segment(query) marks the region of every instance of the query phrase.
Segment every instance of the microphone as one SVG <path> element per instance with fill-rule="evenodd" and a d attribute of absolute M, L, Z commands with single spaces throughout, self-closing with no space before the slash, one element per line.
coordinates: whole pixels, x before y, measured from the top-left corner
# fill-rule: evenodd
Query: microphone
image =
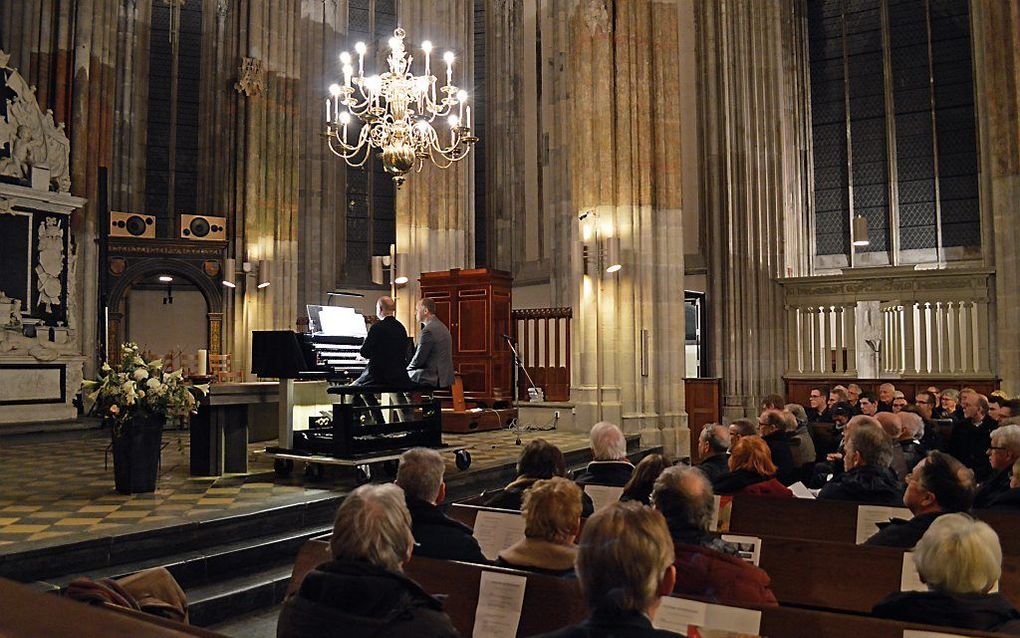
<path fill-rule="evenodd" d="M 500 336 L 505 339 L 509 341 L 513 341 L 513 338 L 509 335 L 505 334 L 501 334 Z"/>

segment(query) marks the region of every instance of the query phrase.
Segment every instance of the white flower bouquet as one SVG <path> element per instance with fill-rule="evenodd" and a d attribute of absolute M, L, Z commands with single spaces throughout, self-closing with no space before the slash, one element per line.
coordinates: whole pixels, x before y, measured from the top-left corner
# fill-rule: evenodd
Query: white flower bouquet
<path fill-rule="evenodd" d="M 192 385 L 183 378 L 181 370 L 166 373 L 162 359 L 145 361 L 136 343 L 126 343 L 120 349 L 120 362 L 113 367 L 104 362 L 99 380 L 85 380 L 82 385 L 82 393 L 87 411 L 91 414 L 112 422 L 115 436 L 120 436 L 134 418 L 158 416 L 164 417 L 168 425 L 175 425 L 182 418 L 197 411 L 198 400 L 208 392 L 208 385 Z"/>

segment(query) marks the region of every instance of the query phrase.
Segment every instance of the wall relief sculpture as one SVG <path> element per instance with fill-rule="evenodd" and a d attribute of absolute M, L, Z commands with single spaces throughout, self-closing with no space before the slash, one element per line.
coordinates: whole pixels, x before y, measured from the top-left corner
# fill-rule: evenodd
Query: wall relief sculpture
<path fill-rule="evenodd" d="M 38 225 L 38 262 L 34 269 L 37 275 L 37 300 L 36 305 L 42 307 L 47 314 L 54 313 L 54 306 L 60 306 L 63 289 L 60 277 L 64 269 L 64 242 L 62 225 L 59 219 L 51 217 Z"/>
<path fill-rule="evenodd" d="M 7 96 L 5 100 L 5 115 L 0 114 L 0 176 L 10 178 L 19 183 L 27 183 L 30 179 L 33 166 L 50 170 L 50 188 L 59 192 L 69 192 L 71 183 L 69 165 L 70 143 L 64 131 L 64 123 L 55 124 L 52 110 L 42 111 L 36 98 L 34 87 L 30 87 L 17 70 L 9 67 L 10 55 L 0 50 L 0 80 Z"/>

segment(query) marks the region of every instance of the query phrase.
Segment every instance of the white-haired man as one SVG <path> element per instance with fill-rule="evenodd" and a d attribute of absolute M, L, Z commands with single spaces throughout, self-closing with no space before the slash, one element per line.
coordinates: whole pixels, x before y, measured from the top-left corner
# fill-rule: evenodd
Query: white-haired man
<path fill-rule="evenodd" d="M 989 508 L 998 497 L 1010 489 L 1011 468 L 1020 458 L 1020 425 L 1004 425 L 994 430 L 991 434 L 987 455 L 993 474 L 986 480 L 979 485 L 974 504 L 975 509 Z"/>
<path fill-rule="evenodd" d="M 729 429 L 724 425 L 713 423 L 705 426 L 699 435 L 698 450 L 701 461 L 697 467 L 711 481 L 728 472 L 728 454 L 731 439 Z"/>
<path fill-rule="evenodd" d="M 617 426 L 611 423 L 603 421 L 596 424 L 592 427 L 590 434 L 590 445 L 594 460 L 574 478 L 579 485 L 602 485 L 620 487 L 625 486 L 630 479 L 633 472 L 634 466 L 627 458 L 626 440 L 623 434 Z"/>
<path fill-rule="evenodd" d="M 444 480 L 445 462 L 437 451 L 427 448 L 413 448 L 401 454 L 395 483 L 404 490 L 406 505 L 411 515 L 413 536 L 418 544 L 416 554 L 423 557 L 479 563 L 487 563 L 470 528 L 444 514 L 439 508 L 445 498 L 446 488 Z"/>
<path fill-rule="evenodd" d="M 286 600 L 278 620 L 277 638 L 356 638 L 383 635 L 394 638 L 425 636 L 451 638 L 459 635 L 442 609 L 442 604 L 403 574 L 403 566 L 410 560 L 414 543 L 410 527 L 411 516 L 404 504 L 404 496 L 399 486 L 389 485 L 363 485 L 348 495 L 339 508 L 330 542 L 332 560 L 317 567 L 305 577 L 297 593 Z"/>

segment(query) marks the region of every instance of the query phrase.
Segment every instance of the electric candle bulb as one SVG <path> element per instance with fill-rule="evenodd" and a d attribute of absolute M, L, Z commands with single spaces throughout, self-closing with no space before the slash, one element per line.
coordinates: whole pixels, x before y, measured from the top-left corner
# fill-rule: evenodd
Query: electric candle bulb
<path fill-rule="evenodd" d="M 351 119 L 349 112 L 345 111 L 340 113 L 339 118 L 340 122 L 345 126 L 349 124 Z"/>
<path fill-rule="evenodd" d="M 390 50 L 394 50 L 400 47 L 400 40 L 395 37 L 391 37 L 388 42 Z"/>
<path fill-rule="evenodd" d="M 426 40 L 421 43 L 421 48 L 426 54 L 430 54 L 433 48 L 431 41 Z"/>
<path fill-rule="evenodd" d="M 355 49 L 359 56 L 359 77 L 363 75 L 363 70 L 364 56 L 367 49 L 364 42 L 359 42 L 355 44 Z"/>
<path fill-rule="evenodd" d="M 352 60 L 350 53 L 345 51 L 340 54 L 340 61 L 342 65 L 350 65 Z"/>
<path fill-rule="evenodd" d="M 338 84 L 334 83 L 329 86 L 329 90 L 330 94 L 334 97 L 338 96 L 341 92 L 341 88 Z"/>
<path fill-rule="evenodd" d="M 360 55 L 364 55 L 367 50 L 366 43 L 358 41 L 355 46 L 355 51 Z"/>
<path fill-rule="evenodd" d="M 455 58 L 453 52 L 448 51 L 444 53 L 443 58 L 447 66 L 447 84 L 448 86 L 452 84 L 452 64 Z"/>
<path fill-rule="evenodd" d="M 460 119 L 457 115 L 450 115 L 448 119 L 449 124 L 451 129 L 455 128 L 459 125 Z"/>

